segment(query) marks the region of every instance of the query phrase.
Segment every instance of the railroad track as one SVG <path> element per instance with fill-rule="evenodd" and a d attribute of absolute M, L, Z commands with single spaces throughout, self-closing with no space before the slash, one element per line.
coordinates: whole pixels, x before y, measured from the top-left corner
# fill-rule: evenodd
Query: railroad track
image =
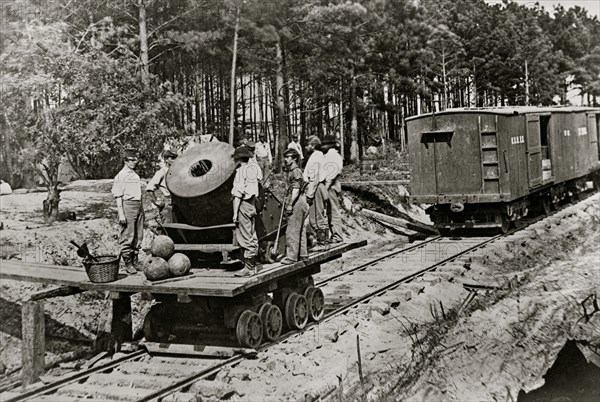
<path fill-rule="evenodd" d="M 243 353 L 226 359 L 218 358 L 198 358 L 151 355 L 143 349 L 118 359 L 63 378 L 57 381 L 20 394 L 8 392 L 0 395 L 0 400 L 7 402 L 26 401 L 44 401 L 95 400 L 175 401 L 195 400 L 196 394 L 214 386 L 215 381 L 209 381 L 222 369 L 233 365 L 247 358 Z M 317 276 L 315 286 L 322 290 L 325 300 L 325 316 L 317 323 L 310 323 L 302 330 L 288 332 L 275 342 L 264 344 L 257 350 L 260 352 L 336 317 L 374 298 L 399 289 L 415 280 L 443 267 L 463 264 L 462 259 L 467 260 L 488 244 L 507 236 L 546 217 L 542 216 L 531 220 L 506 234 L 489 237 L 446 238 L 436 237 L 373 259 L 339 273 L 327 277 Z"/>

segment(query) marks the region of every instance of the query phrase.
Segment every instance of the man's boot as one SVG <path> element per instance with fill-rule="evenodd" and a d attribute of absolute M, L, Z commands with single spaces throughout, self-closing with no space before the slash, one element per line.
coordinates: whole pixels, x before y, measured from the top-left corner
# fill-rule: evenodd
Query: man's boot
<path fill-rule="evenodd" d="M 130 254 L 131 258 L 131 263 L 135 270 L 138 271 L 143 271 L 143 264 L 139 261 L 138 254 L 137 252 L 133 252 Z"/>
<path fill-rule="evenodd" d="M 251 274 L 255 273 L 248 268 L 249 261 L 250 260 L 242 256 L 241 259 L 243 263 L 243 269 L 234 272 L 234 276 L 237 277 L 248 277 L 253 275 Z"/>
<path fill-rule="evenodd" d="M 137 272 L 132 262 L 131 257 L 130 255 L 123 254 L 122 253 L 121 258 L 123 262 L 125 271 L 129 274 L 136 274 Z"/>

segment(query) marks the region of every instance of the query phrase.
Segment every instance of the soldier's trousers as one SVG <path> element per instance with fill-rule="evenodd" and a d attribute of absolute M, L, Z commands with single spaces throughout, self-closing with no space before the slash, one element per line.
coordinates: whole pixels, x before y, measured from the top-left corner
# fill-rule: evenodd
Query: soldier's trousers
<path fill-rule="evenodd" d="M 328 223 L 326 215 L 326 205 L 328 194 L 326 189 L 324 183 L 319 183 L 315 192 L 314 199 L 312 204 L 309 209 L 309 214 L 308 214 L 310 226 L 313 231 L 322 230 L 328 230 Z"/>
<path fill-rule="evenodd" d="M 343 241 L 342 232 L 342 224 L 340 206 L 339 196 L 341 192 L 341 184 L 337 181 L 328 189 L 329 198 L 327 206 L 327 213 L 329 228 L 331 232 L 331 237 L 336 240 Z"/>
<path fill-rule="evenodd" d="M 286 257 L 296 261 L 300 258 L 308 257 L 306 227 L 305 223 L 309 208 L 304 194 L 301 194 L 293 207 L 292 214 L 288 218 L 286 232 Z"/>
<path fill-rule="evenodd" d="M 119 238 L 120 252 L 122 258 L 124 262 L 129 262 L 136 257 L 141 245 L 143 239 L 144 217 L 144 212 L 141 201 L 123 200 L 123 209 L 126 221 L 126 223 L 122 225 Z"/>
<path fill-rule="evenodd" d="M 258 252 L 258 240 L 255 228 L 255 218 L 257 213 L 254 204 L 254 198 L 250 200 L 241 200 L 240 207 L 238 213 L 238 221 L 235 232 L 237 242 L 244 251 L 244 258 L 247 259 L 257 256 Z"/>

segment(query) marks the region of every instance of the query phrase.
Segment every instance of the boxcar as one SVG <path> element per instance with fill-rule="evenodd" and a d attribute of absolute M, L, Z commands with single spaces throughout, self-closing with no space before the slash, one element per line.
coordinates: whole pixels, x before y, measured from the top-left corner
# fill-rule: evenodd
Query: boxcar
<path fill-rule="evenodd" d="M 413 202 L 432 204 L 427 210 L 437 228 L 444 234 L 455 228 L 484 227 L 498 227 L 505 231 L 533 210 L 549 211 L 565 198 L 574 197 L 594 186 L 598 189 L 600 170 L 598 133 L 600 129 L 600 108 L 582 107 L 503 107 L 452 109 L 438 113 L 415 116 L 407 119 L 407 128 L 411 161 L 411 198 Z"/>

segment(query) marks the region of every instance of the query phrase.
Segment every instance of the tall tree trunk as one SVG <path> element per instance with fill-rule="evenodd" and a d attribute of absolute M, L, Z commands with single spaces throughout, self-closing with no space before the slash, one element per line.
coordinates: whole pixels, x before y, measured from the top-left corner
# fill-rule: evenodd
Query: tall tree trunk
<path fill-rule="evenodd" d="M 278 125 L 279 130 L 278 137 L 278 145 L 275 157 L 275 167 L 276 171 L 279 171 L 282 165 L 282 157 L 288 143 L 285 110 L 285 102 L 284 73 L 284 65 L 282 44 L 280 39 L 276 44 L 276 60 L 277 64 L 276 71 L 276 85 Z"/>
<path fill-rule="evenodd" d="M 343 159 L 345 157 L 345 143 L 344 139 L 345 139 L 344 115 L 343 102 L 343 83 L 341 80 L 339 90 L 339 122 L 340 144 L 340 153 Z"/>
<path fill-rule="evenodd" d="M 240 8 L 238 4 L 236 15 L 236 20 L 234 33 L 233 48 L 232 65 L 231 70 L 230 109 L 229 140 L 229 144 L 233 146 L 234 140 L 235 113 L 236 111 L 235 103 L 236 93 L 236 87 L 235 83 L 236 71 L 237 47 L 240 15 Z"/>
<path fill-rule="evenodd" d="M 351 123 L 350 136 L 351 140 L 350 149 L 350 161 L 353 163 L 357 163 L 359 160 L 358 130 L 357 109 L 357 98 L 356 89 L 357 85 L 354 66 L 353 64 L 351 71 L 351 94 L 350 98 L 351 108 Z"/>
<path fill-rule="evenodd" d="M 142 81 L 144 90 L 148 90 L 149 86 L 149 68 L 148 45 L 147 25 L 146 20 L 146 0 L 138 0 L 138 13 L 139 31 L 140 49 L 141 71 Z"/>

